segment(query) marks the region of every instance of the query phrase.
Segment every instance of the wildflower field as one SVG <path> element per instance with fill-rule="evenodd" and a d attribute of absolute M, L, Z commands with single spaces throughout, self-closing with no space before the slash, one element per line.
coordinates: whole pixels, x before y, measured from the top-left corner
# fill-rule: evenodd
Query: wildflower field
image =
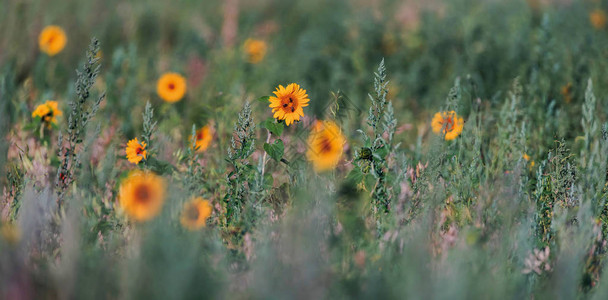
<path fill-rule="evenodd" d="M 608 160 L 608 0 L 207 0 L 146 1 L 92 0 L 2 0 L 0 10 L 0 299 L 608 299 Z"/>

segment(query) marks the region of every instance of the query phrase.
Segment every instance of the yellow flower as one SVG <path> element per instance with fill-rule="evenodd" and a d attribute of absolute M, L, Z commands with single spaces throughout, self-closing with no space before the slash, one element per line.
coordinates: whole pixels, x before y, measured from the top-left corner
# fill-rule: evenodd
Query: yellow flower
<path fill-rule="evenodd" d="M 200 197 L 196 197 L 191 200 L 184 205 L 180 219 L 182 226 L 190 230 L 197 230 L 206 225 L 206 221 L 212 212 L 212 207 L 209 201 L 204 199 Z"/>
<path fill-rule="evenodd" d="M 274 118 L 278 120 L 285 120 L 286 125 L 288 126 L 295 121 L 300 121 L 300 116 L 304 116 L 303 107 L 308 106 L 309 99 L 305 89 L 301 89 L 299 85 L 295 83 L 291 83 L 285 88 L 281 85 L 273 92 L 276 96 L 270 96 L 269 99 L 270 103 L 269 107 L 271 107 L 274 114 Z"/>
<path fill-rule="evenodd" d="M 157 83 L 157 92 L 160 97 L 167 102 L 173 103 L 178 101 L 182 99 L 186 92 L 186 81 L 184 77 L 179 74 L 175 73 L 164 73 L 160 78 Z"/>
<path fill-rule="evenodd" d="M 247 59 L 249 63 L 256 64 L 263 60 L 266 54 L 267 50 L 267 45 L 264 41 L 255 39 L 248 39 L 245 41 L 244 48 L 245 54 L 247 55 Z"/>
<path fill-rule="evenodd" d="M 571 93 L 572 89 L 572 85 L 573 84 L 569 83 L 568 84 L 561 87 L 561 93 L 563 96 L 566 103 L 570 103 L 572 101 L 572 97 Z"/>
<path fill-rule="evenodd" d="M 18 227 L 13 224 L 9 223 L 5 223 L 1 225 L 0 226 L 0 235 L 4 241 L 11 245 L 14 245 L 18 243 L 20 239 L 21 235 Z"/>
<path fill-rule="evenodd" d="M 137 164 L 142 160 L 147 158 L 147 150 L 145 150 L 146 146 L 147 146 L 145 142 L 139 142 L 137 138 L 134 138 L 127 143 L 126 152 L 126 156 L 129 162 Z"/>
<path fill-rule="evenodd" d="M 198 152 L 204 152 L 209 146 L 212 140 L 213 136 L 213 135 L 210 124 L 205 126 L 196 131 L 196 140 L 195 145 L 197 153 Z"/>
<path fill-rule="evenodd" d="M 57 125 L 57 117 L 63 115 L 62 111 L 58 107 L 57 101 L 48 100 L 43 104 L 39 104 L 36 108 L 32 113 L 33 118 L 39 117 L 42 122 L 46 124 L 49 128 L 53 125 Z"/>
<path fill-rule="evenodd" d="M 606 25 L 607 19 L 606 13 L 603 10 L 599 9 L 594 9 L 589 15 L 589 19 L 591 23 L 594 28 L 599 30 L 604 29 Z"/>
<path fill-rule="evenodd" d="M 129 174 L 127 178 L 122 182 L 119 191 L 119 202 L 122 209 L 126 212 L 128 216 L 140 222 L 149 220 L 159 214 L 164 203 L 165 189 L 165 184 L 163 178 L 151 172 L 138 170 Z"/>
<path fill-rule="evenodd" d="M 433 132 L 437 133 L 442 132 L 442 134 L 445 134 L 445 140 L 452 140 L 459 136 L 463 129 L 464 123 L 463 118 L 459 117 L 458 116 L 455 111 L 450 111 L 448 112 L 439 112 L 435 114 L 432 120 L 432 128 Z"/>
<path fill-rule="evenodd" d="M 39 47 L 42 52 L 44 52 L 50 56 L 54 56 L 55 55 L 63 50 L 67 42 L 67 37 L 65 33 L 61 27 L 52 25 L 45 27 L 39 36 Z"/>
<path fill-rule="evenodd" d="M 316 172 L 321 172 L 335 168 L 342 157 L 346 141 L 339 128 L 334 122 L 328 121 L 321 122 L 317 121 L 314 125 L 311 133 L 308 139 L 308 143 L 309 147 L 307 153 L 308 160 L 311 161 Z"/>
<path fill-rule="evenodd" d="M 523 156 L 524 159 L 529 162 L 531 163 L 530 164 L 530 168 L 534 167 L 535 163 L 535 161 L 533 160 L 530 162 L 530 160 L 530 156 L 524 153 Z"/>

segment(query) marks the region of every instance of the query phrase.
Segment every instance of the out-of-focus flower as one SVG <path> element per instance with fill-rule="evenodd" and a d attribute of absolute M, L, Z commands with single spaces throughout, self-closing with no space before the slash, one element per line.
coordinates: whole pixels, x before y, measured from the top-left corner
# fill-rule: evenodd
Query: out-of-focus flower
<path fill-rule="evenodd" d="M 49 129 L 53 125 L 57 125 L 57 117 L 63 115 L 62 111 L 58 107 L 57 101 L 48 100 L 43 104 L 38 105 L 32 113 L 32 118 L 40 118 L 41 122 L 43 122 Z"/>
<path fill-rule="evenodd" d="M 50 56 L 54 56 L 63 50 L 67 42 L 67 37 L 64 31 L 61 27 L 53 25 L 49 25 L 43 29 L 39 36 L 39 46 L 40 50 Z"/>
<path fill-rule="evenodd" d="M 211 125 L 207 125 L 203 127 L 196 131 L 196 139 L 195 143 L 196 151 L 198 152 L 202 152 L 206 151 L 210 144 L 212 140 L 213 136 Z"/>
<path fill-rule="evenodd" d="M 523 156 L 524 159 L 530 163 L 530 167 L 532 168 L 533 166 L 534 168 L 535 162 L 534 160 L 530 161 L 530 156 L 524 153 Z"/>
<path fill-rule="evenodd" d="M 212 212 L 212 207 L 209 201 L 204 199 L 200 197 L 196 197 L 184 205 L 180 219 L 182 226 L 190 230 L 198 230 L 206 225 L 206 221 Z"/>
<path fill-rule="evenodd" d="M 182 99 L 186 92 L 186 81 L 184 77 L 179 74 L 175 73 L 164 73 L 160 78 L 157 83 L 157 92 L 160 98 L 167 102 L 172 103 L 176 102 Z"/>
<path fill-rule="evenodd" d="M 564 100 L 566 103 L 570 103 L 572 100 L 572 94 L 571 96 L 572 90 L 572 84 L 570 83 L 567 84 L 561 87 L 561 93 L 564 98 Z"/>
<path fill-rule="evenodd" d="M 307 152 L 307 157 L 309 161 L 311 161 L 316 172 L 320 172 L 333 169 L 336 167 L 343 154 L 346 141 L 345 137 L 342 134 L 338 125 L 330 121 L 325 121 L 323 122 L 317 121 L 314 126 L 312 131 L 308 139 L 309 148 Z"/>
<path fill-rule="evenodd" d="M 607 16 L 604 10 L 600 9 L 595 9 L 589 14 L 589 18 L 590 22 L 595 29 L 600 30 L 605 28 L 607 20 Z"/>
<path fill-rule="evenodd" d="M 5 223 L 1 225 L 0 226 L 0 235 L 5 242 L 11 245 L 14 245 L 18 243 L 20 239 L 21 235 L 18 227 L 15 225 L 11 223 Z"/>
<path fill-rule="evenodd" d="M 268 48 L 266 42 L 261 40 L 253 39 L 247 39 L 244 44 L 244 51 L 247 57 L 247 60 L 249 63 L 256 64 L 262 61 L 266 54 Z"/>
<path fill-rule="evenodd" d="M 451 111 L 447 112 L 439 112 L 435 114 L 432 120 L 432 128 L 433 132 L 445 134 L 445 140 L 452 140 L 459 136 L 463 130 L 464 122 L 462 118 L 457 115 L 455 111 Z"/>
<path fill-rule="evenodd" d="M 132 172 L 121 184 L 119 191 L 119 202 L 121 207 L 127 214 L 130 217 L 137 221 L 141 222 L 149 220 L 156 216 L 160 212 L 164 202 L 165 192 L 165 184 L 163 178 L 151 172 L 138 170 Z"/>

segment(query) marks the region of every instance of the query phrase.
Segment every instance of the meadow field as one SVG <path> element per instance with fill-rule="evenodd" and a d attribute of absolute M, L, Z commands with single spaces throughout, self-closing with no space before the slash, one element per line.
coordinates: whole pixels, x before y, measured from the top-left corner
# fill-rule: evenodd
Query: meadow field
<path fill-rule="evenodd" d="M 116 0 L 0 0 L 0 299 L 608 299 L 608 275 L 604 273 L 608 251 L 608 0 L 186 0 L 164 1 Z"/>

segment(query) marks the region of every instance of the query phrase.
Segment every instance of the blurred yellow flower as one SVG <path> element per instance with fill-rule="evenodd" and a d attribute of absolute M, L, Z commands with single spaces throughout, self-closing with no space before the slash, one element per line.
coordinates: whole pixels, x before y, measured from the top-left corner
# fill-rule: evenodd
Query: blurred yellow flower
<path fill-rule="evenodd" d="M 448 112 L 439 112 L 435 114 L 432 120 L 432 128 L 433 132 L 445 134 L 445 140 L 452 140 L 459 136 L 463 129 L 464 123 L 463 118 L 459 117 L 458 116 L 455 111 L 450 111 Z"/>
<path fill-rule="evenodd" d="M 523 157 L 526 161 L 530 162 L 530 168 L 534 167 L 535 163 L 535 161 L 534 160 L 530 161 L 530 156 L 525 153 L 524 152 Z"/>
<path fill-rule="evenodd" d="M 311 133 L 308 139 L 308 147 L 307 156 L 308 160 L 312 162 L 315 171 L 320 172 L 333 169 L 336 167 L 342 156 L 344 151 L 344 146 L 346 140 L 337 124 L 330 121 L 317 121 L 314 125 Z"/>
<path fill-rule="evenodd" d="M 398 47 L 398 42 L 396 37 L 391 33 L 385 33 L 382 38 L 382 49 L 384 54 L 387 55 L 391 55 L 395 53 L 397 51 Z"/>
<path fill-rule="evenodd" d="M 43 29 L 39 36 L 39 47 L 41 51 L 51 56 L 55 55 L 63 50 L 67 42 L 67 37 L 65 33 L 62 28 L 58 26 L 50 25 Z"/>
<path fill-rule="evenodd" d="M 247 59 L 249 63 L 256 64 L 263 60 L 266 54 L 267 50 L 267 45 L 265 41 L 254 39 L 247 39 L 244 44 L 244 49 L 246 56 L 247 54 Z"/>
<path fill-rule="evenodd" d="M 180 219 L 182 226 L 190 230 L 198 230 L 206 225 L 206 221 L 212 212 L 212 207 L 209 201 L 204 199 L 199 196 L 184 204 Z"/>
<path fill-rule="evenodd" d="M 203 127 L 196 131 L 196 140 L 195 145 L 197 153 L 198 152 L 202 152 L 206 151 L 210 144 L 212 140 L 213 136 L 211 125 L 207 125 Z"/>
<path fill-rule="evenodd" d="M 56 101 L 48 100 L 43 104 L 38 105 L 32 113 L 33 118 L 39 117 L 41 121 L 46 124 L 50 129 L 51 125 L 57 125 L 57 117 L 63 115 L 62 111 L 58 107 L 58 102 Z"/>
<path fill-rule="evenodd" d="M 569 83 L 568 84 L 561 87 L 561 93 L 566 103 L 570 103 L 572 100 L 572 94 L 571 96 L 572 89 L 572 85 L 573 84 Z"/>
<path fill-rule="evenodd" d="M 164 202 L 165 192 L 165 183 L 162 177 L 148 171 L 142 171 L 139 170 L 131 172 L 121 184 L 119 191 L 119 202 L 122 209 L 126 212 L 128 216 L 140 222 L 149 220 L 159 214 L 162 208 Z"/>
<path fill-rule="evenodd" d="M 21 235 L 18 227 L 11 223 L 5 223 L 0 226 L 0 235 L 4 241 L 11 245 L 14 245 L 18 243 L 20 239 Z"/>
<path fill-rule="evenodd" d="M 160 78 L 157 83 L 157 92 L 160 98 L 166 101 L 171 103 L 176 102 L 182 99 L 186 92 L 186 81 L 184 77 L 179 74 L 175 73 L 164 73 Z"/>
<path fill-rule="evenodd" d="M 605 28 L 607 20 L 607 17 L 605 11 L 601 9 L 594 9 L 589 15 L 589 19 L 591 23 L 594 28 L 600 30 Z"/>
<path fill-rule="evenodd" d="M 129 162 L 133 163 L 138 164 L 141 160 L 146 159 L 147 156 L 146 143 L 142 141 L 141 144 L 136 137 L 127 143 L 126 152 L 126 156 Z"/>
<path fill-rule="evenodd" d="M 309 106 L 308 102 L 310 101 L 305 89 L 301 89 L 299 85 L 295 83 L 291 83 L 285 88 L 281 85 L 273 92 L 276 96 L 270 96 L 269 99 L 270 103 L 269 107 L 271 107 L 274 114 L 273 117 L 278 120 L 285 120 L 286 125 L 288 126 L 295 121 L 299 121 L 301 116 L 304 117 L 303 107 Z"/>

